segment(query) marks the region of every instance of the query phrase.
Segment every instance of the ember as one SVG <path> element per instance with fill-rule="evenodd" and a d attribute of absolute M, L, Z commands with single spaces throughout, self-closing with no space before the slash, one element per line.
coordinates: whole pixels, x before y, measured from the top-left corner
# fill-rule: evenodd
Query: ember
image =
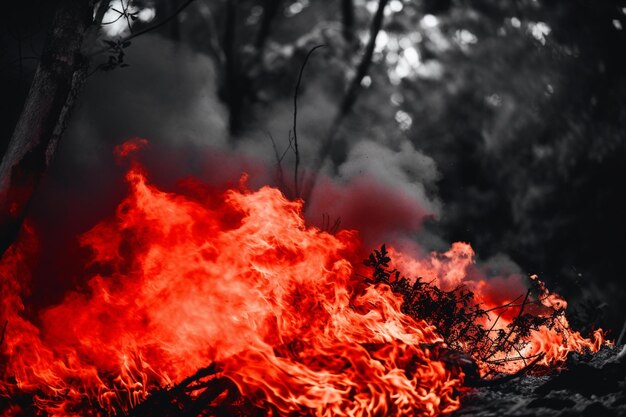
<path fill-rule="evenodd" d="M 198 181 L 187 181 L 185 193 L 166 193 L 150 183 L 141 165 L 134 161 L 126 176 L 130 191 L 115 213 L 79 237 L 82 246 L 91 250 L 91 259 L 82 267 L 86 279 L 58 305 L 39 312 L 38 320 L 30 320 L 22 297 L 28 293 L 29 267 L 38 250 L 35 230 L 28 225 L 0 262 L 2 296 L 0 319 L 7 324 L 3 335 L 2 404 L 4 416 L 44 412 L 56 416 L 103 415 L 136 412 L 160 394 L 172 401 L 203 399 L 207 415 L 217 415 L 220 404 L 247 405 L 270 415 L 365 416 L 433 416 L 457 410 L 466 375 L 460 364 L 446 359 L 446 349 L 468 353 L 486 377 L 495 371 L 513 373 L 524 367 L 528 358 L 540 358 L 544 365 L 559 365 L 570 351 L 598 350 L 603 339 L 600 331 L 590 340 L 571 330 L 563 313 L 566 302 L 535 280 L 535 293 L 524 300 L 495 296 L 488 280 L 470 275 L 474 255 L 469 245 L 457 242 L 446 254 L 432 254 L 428 259 L 415 259 L 397 249 L 377 251 L 366 263 L 375 270 L 371 279 L 362 276 L 371 272 L 361 265 L 369 250 L 361 244 L 357 231 L 341 230 L 334 235 L 304 224 L 301 201 L 289 201 L 276 189 L 264 187 L 256 191 L 247 190 L 244 176 L 239 186 L 218 194 Z M 435 304 L 447 305 L 455 315 L 474 307 L 472 321 L 444 321 Z M 146 143 L 134 142 L 117 149 L 116 154 L 121 159 Z M 425 294 L 434 302 L 429 314 L 423 307 Z M 395 267 L 414 278 L 406 279 L 389 266 L 393 257 Z M 221 381 L 220 390 L 210 381 Z"/>

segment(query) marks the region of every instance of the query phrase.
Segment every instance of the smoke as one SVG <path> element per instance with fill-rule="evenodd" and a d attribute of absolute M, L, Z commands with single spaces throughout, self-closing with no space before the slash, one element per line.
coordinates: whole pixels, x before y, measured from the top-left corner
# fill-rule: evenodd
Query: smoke
<path fill-rule="evenodd" d="M 425 183 L 432 184 L 437 178 L 437 171 L 432 159 L 415 150 L 409 142 L 402 142 L 398 151 L 369 140 L 364 140 L 353 144 L 348 153 L 346 161 L 337 168 L 337 177 L 322 181 L 312 195 L 309 213 L 313 215 L 323 213 L 332 218 L 340 219 L 342 226 L 359 230 L 366 244 L 374 247 L 385 241 L 398 241 L 419 231 L 425 218 L 438 215 L 441 209 L 438 201 L 429 197 L 426 192 Z"/>
<path fill-rule="evenodd" d="M 256 125 L 235 141 L 229 141 L 227 131 L 227 112 L 217 95 L 218 77 L 212 60 L 205 55 L 157 36 L 145 36 L 134 41 L 127 54 L 130 67 L 95 73 L 88 83 L 59 152 L 52 174 L 52 181 L 66 188 L 92 195 L 94 189 L 109 195 L 120 179 L 110 152 L 113 146 L 132 137 L 143 137 L 150 140 L 157 179 L 165 181 L 189 174 L 199 175 L 209 181 L 237 180 L 241 173 L 256 163 L 255 175 L 251 175 L 252 187 L 274 182 L 277 153 L 284 156 L 281 162 L 289 188 L 295 157 L 288 140 L 293 121 L 293 104 L 291 99 L 275 100 L 257 109 L 251 117 Z M 434 189 L 438 174 L 434 161 L 419 151 L 407 140 L 388 140 L 384 144 L 366 132 L 356 131 L 346 139 L 345 159 L 337 165 L 328 162 L 323 170 L 324 179 L 311 198 L 308 213 L 311 221 L 318 222 L 322 214 L 341 219 L 343 227 L 357 227 L 373 238 L 385 238 L 382 230 L 416 232 L 426 216 L 440 216 L 441 204 L 427 189 Z M 309 69 L 308 82 L 317 84 L 303 86 L 299 99 L 298 138 L 304 173 L 313 162 L 336 110 L 337 93 L 331 84 L 319 80 Z"/>
<path fill-rule="evenodd" d="M 59 262 L 54 250 L 81 251 L 72 237 L 91 228 L 98 220 L 111 214 L 126 191 L 122 178 L 124 167 L 117 166 L 112 151 L 115 145 L 134 137 L 147 138 L 151 144 L 142 153 L 142 163 L 147 166 L 152 180 L 166 189 L 178 186 L 176 180 L 191 174 L 218 188 L 237 183 L 244 172 L 248 174 L 248 187 L 255 189 L 263 185 L 281 185 L 277 178 L 277 155 L 282 155 L 283 189 L 289 195 L 292 190 L 294 152 L 289 147 L 289 136 L 293 121 L 293 103 L 291 97 L 278 99 L 256 108 L 250 119 L 254 126 L 236 140 L 228 139 L 227 126 L 228 114 L 217 95 L 218 77 L 213 61 L 205 55 L 157 36 L 146 36 L 137 39 L 127 52 L 129 67 L 106 72 L 96 72 L 87 83 L 51 170 L 33 204 L 33 217 L 42 236 L 42 246 L 58 248 L 43 253 L 41 262 L 45 282 L 33 282 L 35 303 L 52 303 L 62 295 L 75 274 Z M 351 124 L 351 131 L 346 134 L 340 158 L 329 158 L 306 206 L 306 217 L 309 223 L 329 230 L 335 227 L 358 230 L 366 248 L 375 248 L 386 242 L 416 257 L 428 257 L 431 250 L 446 251 L 451 243 L 423 229 L 424 220 L 439 218 L 445 209 L 435 192 L 440 175 L 434 160 L 419 150 L 404 137 L 386 137 Z M 302 158 L 302 176 L 307 177 L 336 110 L 337 93 L 329 82 L 310 75 L 299 99 L 298 126 L 299 147 Z"/>

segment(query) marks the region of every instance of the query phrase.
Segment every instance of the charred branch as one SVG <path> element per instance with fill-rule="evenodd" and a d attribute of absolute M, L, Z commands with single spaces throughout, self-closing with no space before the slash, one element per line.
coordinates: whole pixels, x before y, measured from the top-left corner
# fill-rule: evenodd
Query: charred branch
<path fill-rule="evenodd" d="M 475 388 L 480 387 L 490 387 L 502 384 L 513 380 L 523 376 L 530 372 L 545 356 L 545 354 L 540 354 L 535 357 L 531 362 L 527 364 L 521 369 L 515 373 L 499 377 L 492 379 L 467 379 L 465 382 L 466 386 Z"/>
<path fill-rule="evenodd" d="M 125 414 L 128 417 L 151 417 L 158 415 L 165 417 L 227 416 L 234 416 L 267 415 L 263 411 L 254 406 L 251 402 L 242 397 L 237 387 L 232 380 L 222 375 L 220 370 L 215 363 L 199 370 L 194 374 L 172 387 L 159 389 L 151 391 L 146 399 L 137 406 Z"/>

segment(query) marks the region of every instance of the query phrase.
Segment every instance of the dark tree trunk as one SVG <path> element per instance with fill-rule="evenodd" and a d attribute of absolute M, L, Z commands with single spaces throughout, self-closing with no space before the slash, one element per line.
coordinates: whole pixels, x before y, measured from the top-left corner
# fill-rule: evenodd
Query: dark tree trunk
<path fill-rule="evenodd" d="M 346 42 L 351 43 L 355 41 L 354 32 L 354 0 L 341 0 L 342 22 L 342 33 L 344 38 Z"/>
<path fill-rule="evenodd" d="M 368 72 L 371 65 L 377 37 L 382 27 L 384 19 L 384 10 L 389 0 L 379 0 L 378 7 L 370 27 L 369 39 L 362 58 L 358 66 L 354 77 L 343 99 L 334 125 L 338 125 L 350 111 L 356 101 L 359 92 L 361 88 L 361 84 Z M 331 129 L 334 132 L 336 128 Z"/>
<path fill-rule="evenodd" d="M 282 0 L 265 0 L 264 5 L 263 15 L 255 43 L 256 50 L 260 56 L 265 47 L 266 42 L 268 39 L 271 32 L 272 25 L 277 14 L 282 4 Z"/>
<path fill-rule="evenodd" d="M 370 25 L 369 34 L 369 39 L 362 57 L 358 65 L 354 76 L 341 102 L 337 113 L 332 123 L 326 138 L 324 140 L 318 152 L 317 159 L 313 166 L 308 184 L 304 187 L 303 200 L 307 202 L 316 184 L 318 174 L 322 167 L 324 162 L 331 152 L 335 139 L 339 132 L 342 123 L 351 111 L 356 101 L 361 88 L 362 81 L 367 75 L 372 62 L 377 37 L 382 27 L 384 20 L 384 10 L 389 0 L 378 0 L 377 10 Z"/>
<path fill-rule="evenodd" d="M 93 20 L 93 1 L 81 0 L 61 0 L 57 9 L 39 65 L 33 78 L 29 92 L 5 154 L 0 165 L 0 255 L 13 242 L 20 228 L 33 193 L 53 155 L 59 138 L 62 134 L 76 96 L 86 77 L 87 59 L 80 51 L 87 30 Z M 98 13 L 106 11 L 106 6 L 102 6 Z"/>
<path fill-rule="evenodd" d="M 231 135 L 236 136 L 239 132 L 241 125 L 241 109 L 243 102 L 241 83 L 240 65 L 237 53 L 237 44 L 236 33 L 238 0 L 228 0 L 226 7 L 226 23 L 224 35 L 223 47 L 225 58 L 226 98 L 229 110 L 229 130 Z"/>

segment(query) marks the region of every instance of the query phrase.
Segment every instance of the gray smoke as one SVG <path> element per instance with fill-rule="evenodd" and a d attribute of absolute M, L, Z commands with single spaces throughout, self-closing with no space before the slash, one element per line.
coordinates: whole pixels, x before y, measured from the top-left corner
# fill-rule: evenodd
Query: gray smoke
<path fill-rule="evenodd" d="M 218 79 L 213 60 L 205 55 L 157 36 L 145 36 L 137 39 L 127 51 L 129 67 L 95 73 L 88 81 L 47 181 L 47 188 L 38 199 L 39 212 L 50 218 L 77 217 L 67 207 L 67 201 L 75 201 L 86 212 L 94 212 L 77 222 L 79 231 L 87 228 L 101 216 L 112 210 L 123 194 L 122 168 L 116 166 L 112 156 L 113 147 L 133 137 L 145 137 L 161 157 L 151 167 L 151 176 L 173 180 L 188 174 L 206 174 L 204 180 L 236 182 L 243 170 L 251 174 L 250 186 L 275 185 L 276 152 L 270 139 L 270 134 L 280 154 L 287 150 L 281 163 L 286 177 L 291 178 L 294 160 L 293 152 L 288 149 L 293 110 L 292 98 L 276 100 L 256 110 L 254 119 L 257 125 L 236 141 L 230 141 L 227 132 L 227 112 L 217 96 Z M 345 157 L 336 164 L 328 160 L 324 167 L 321 178 L 308 203 L 307 218 L 321 228 L 339 220 L 341 227 L 359 229 L 367 246 L 373 247 L 395 242 L 422 254 L 434 249 L 446 250 L 449 244 L 438 236 L 422 229 L 424 219 L 439 217 L 444 209 L 435 192 L 439 174 L 434 160 L 419 150 L 406 138 L 386 135 L 352 123 L 345 141 Z M 298 136 L 304 171 L 312 164 L 336 110 L 336 92 L 323 85 L 316 85 L 316 77 L 310 75 L 299 99 Z M 513 265 L 509 270 L 518 271 Z"/>

